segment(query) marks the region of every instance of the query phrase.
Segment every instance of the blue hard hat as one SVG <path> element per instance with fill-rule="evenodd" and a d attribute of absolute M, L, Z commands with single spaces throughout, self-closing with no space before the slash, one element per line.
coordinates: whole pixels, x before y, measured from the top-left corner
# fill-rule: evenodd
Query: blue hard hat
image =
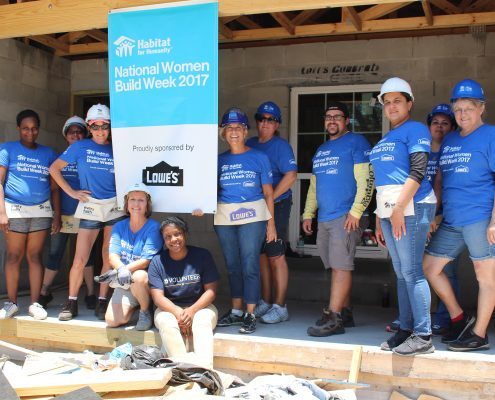
<path fill-rule="evenodd" d="M 427 118 L 427 122 L 428 126 L 430 125 L 432 120 L 435 115 L 439 114 L 443 114 L 447 116 L 450 120 L 452 124 L 456 125 L 455 116 L 450 106 L 450 105 L 443 103 L 436 105 L 428 115 Z"/>
<path fill-rule="evenodd" d="M 248 130 L 250 128 L 247 115 L 240 109 L 236 107 L 231 107 L 223 114 L 221 122 L 220 127 L 224 127 L 228 125 L 233 123 L 237 123 L 245 125 Z"/>
<path fill-rule="evenodd" d="M 451 97 L 450 101 L 454 102 L 459 99 L 466 98 L 479 100 L 484 102 L 485 98 L 484 91 L 479 83 L 471 79 L 464 79 L 457 83 L 453 88 Z"/>
<path fill-rule="evenodd" d="M 280 123 L 282 122 L 281 115 L 281 111 L 277 104 L 271 101 L 268 101 L 263 103 L 259 106 L 255 115 L 255 119 L 260 120 L 263 114 L 268 114 L 272 116 L 275 120 Z"/>

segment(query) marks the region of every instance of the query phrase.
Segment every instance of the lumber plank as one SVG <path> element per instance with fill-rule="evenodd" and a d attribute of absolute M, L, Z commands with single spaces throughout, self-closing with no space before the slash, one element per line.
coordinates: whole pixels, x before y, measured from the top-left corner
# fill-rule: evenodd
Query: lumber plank
<path fill-rule="evenodd" d="M 402 394 L 401 393 L 394 390 L 391 394 L 389 400 L 412 400 L 412 399 Z"/>
<path fill-rule="evenodd" d="M 171 378 L 171 369 L 156 368 L 156 369 L 121 371 L 93 372 L 67 375 L 62 380 L 59 376 L 55 376 L 11 377 L 9 381 L 19 396 L 29 396 L 55 394 L 62 394 L 87 386 L 97 392 L 107 392 L 122 391 L 125 387 L 125 391 L 163 388 Z"/>
<path fill-rule="evenodd" d="M 418 398 L 417 400 L 442 400 L 442 398 L 436 396 L 425 394 L 421 394 Z"/>
<path fill-rule="evenodd" d="M 362 350 L 363 352 L 362 346 L 356 346 L 353 350 L 352 358 L 351 363 L 348 381 L 351 383 L 356 383 L 358 382 L 358 378 L 361 366 L 362 356 Z"/>

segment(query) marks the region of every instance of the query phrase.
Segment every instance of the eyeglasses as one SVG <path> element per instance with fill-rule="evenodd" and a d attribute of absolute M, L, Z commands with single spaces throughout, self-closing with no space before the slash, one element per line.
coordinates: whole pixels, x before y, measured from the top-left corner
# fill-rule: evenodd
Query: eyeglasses
<path fill-rule="evenodd" d="M 265 122 L 271 124 L 277 123 L 278 122 L 277 119 L 276 119 L 272 117 L 256 117 L 256 121 L 260 123 Z"/>
<path fill-rule="evenodd" d="M 337 122 L 344 121 L 346 117 L 343 115 L 324 115 L 324 117 L 323 117 L 325 121 L 330 122 L 328 121 L 333 121 Z"/>
<path fill-rule="evenodd" d="M 477 109 L 470 107 L 466 108 L 463 108 L 465 109 L 459 108 L 454 108 L 453 111 L 456 114 L 468 114 L 472 113 Z"/>
<path fill-rule="evenodd" d="M 66 136 L 71 135 L 84 135 L 85 133 L 81 130 L 69 130 L 68 132 L 67 130 Z M 96 128 L 95 130 L 97 130 Z"/>
<path fill-rule="evenodd" d="M 110 124 L 105 124 L 99 125 L 93 124 L 89 126 L 90 129 L 94 131 L 107 130 L 111 129 L 110 128 Z"/>

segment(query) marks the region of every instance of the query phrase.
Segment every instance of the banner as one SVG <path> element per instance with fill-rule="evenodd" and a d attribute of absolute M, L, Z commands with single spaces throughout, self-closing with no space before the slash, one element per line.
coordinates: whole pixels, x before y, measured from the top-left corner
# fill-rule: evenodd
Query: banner
<path fill-rule="evenodd" d="M 184 1 L 156 6 L 114 10 L 109 14 L 109 71 L 112 135 L 118 203 L 123 206 L 123 194 L 130 184 L 141 182 L 149 187 L 152 195 L 154 211 L 190 213 L 193 209 L 201 209 L 206 213 L 215 213 L 217 197 L 218 113 L 218 2 L 188 2 Z"/>

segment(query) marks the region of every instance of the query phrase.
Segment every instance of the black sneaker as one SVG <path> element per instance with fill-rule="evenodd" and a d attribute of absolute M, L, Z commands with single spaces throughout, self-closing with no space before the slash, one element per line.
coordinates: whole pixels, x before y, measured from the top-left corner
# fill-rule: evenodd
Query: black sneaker
<path fill-rule="evenodd" d="M 391 351 L 396 347 L 400 345 L 407 340 L 412 333 L 411 331 L 399 329 L 397 332 L 386 341 L 381 344 L 381 349 L 385 351 Z"/>
<path fill-rule="evenodd" d="M 450 343 L 457 340 L 462 334 L 468 330 L 473 326 L 475 322 L 475 318 L 471 316 L 465 316 L 462 320 L 451 324 L 451 327 L 449 333 L 445 335 L 441 338 L 442 343 Z"/>
<path fill-rule="evenodd" d="M 344 327 L 347 328 L 351 327 L 355 327 L 355 322 L 353 316 L 353 312 L 351 307 L 344 307 L 341 313 L 343 324 Z"/>
<path fill-rule="evenodd" d="M 223 327 L 235 325 L 242 325 L 244 321 L 244 314 L 240 316 L 233 314 L 231 310 L 230 310 L 225 314 L 218 320 L 217 325 L 219 327 Z"/>
<path fill-rule="evenodd" d="M 78 315 L 78 305 L 77 300 L 69 299 L 68 299 L 58 316 L 59 321 L 68 321 L 74 318 Z"/>
<path fill-rule="evenodd" d="M 435 348 L 434 347 L 431 339 L 425 340 L 415 334 L 411 334 L 403 343 L 391 349 L 394 353 L 403 356 L 412 356 L 422 354 L 426 354 L 434 352 Z"/>
<path fill-rule="evenodd" d="M 98 299 L 98 301 L 95 310 L 95 314 L 99 320 L 105 320 L 105 316 L 109 301 L 107 300 L 109 299 Z"/>
<path fill-rule="evenodd" d="M 53 296 L 50 292 L 46 295 L 40 294 L 37 303 L 39 304 L 44 308 L 46 309 L 49 302 L 50 302 L 53 300 Z"/>
<path fill-rule="evenodd" d="M 484 350 L 489 349 L 488 335 L 486 335 L 484 339 L 473 333 L 472 330 L 468 330 L 456 340 L 448 344 L 448 350 L 455 351 L 467 351 Z"/>
<path fill-rule="evenodd" d="M 246 312 L 244 315 L 242 325 L 240 329 L 239 330 L 240 333 L 245 334 L 250 334 L 256 331 L 256 318 L 254 314 L 248 313 Z"/>
<path fill-rule="evenodd" d="M 86 308 L 90 310 L 95 310 L 97 302 L 97 298 L 96 295 L 92 294 L 94 295 L 89 295 L 85 296 L 85 298 Z"/>
<path fill-rule="evenodd" d="M 388 332 L 395 333 L 399 331 L 400 327 L 400 325 L 398 321 L 396 319 L 395 321 L 387 325 L 385 330 Z"/>
<path fill-rule="evenodd" d="M 307 330 L 307 334 L 310 336 L 320 337 L 324 337 L 333 335 L 338 334 L 344 334 L 345 332 L 343 321 L 341 316 L 329 310 L 327 315 L 324 309 L 324 315 L 327 319 L 327 321 L 320 325 L 316 325 L 310 326 Z M 317 323 L 321 321 L 319 320 Z"/>
<path fill-rule="evenodd" d="M 446 326 L 442 326 L 438 324 L 434 324 L 433 326 L 432 324 L 432 334 L 435 336 L 444 336 L 448 334 L 450 330 L 450 328 Z"/>

